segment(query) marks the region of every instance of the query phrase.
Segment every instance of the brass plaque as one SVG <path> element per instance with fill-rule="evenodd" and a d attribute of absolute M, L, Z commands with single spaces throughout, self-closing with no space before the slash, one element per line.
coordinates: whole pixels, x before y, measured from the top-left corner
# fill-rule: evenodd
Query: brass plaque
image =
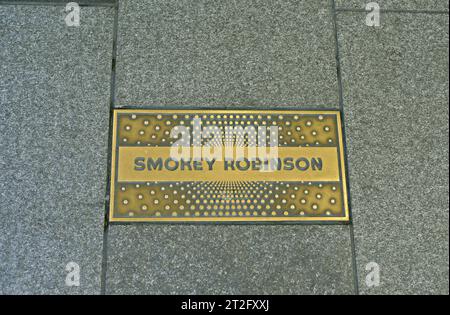
<path fill-rule="evenodd" d="M 243 111 L 209 110 L 115 110 L 114 115 L 111 177 L 110 222 L 275 222 L 348 221 L 349 217 L 340 113 L 336 111 Z"/>

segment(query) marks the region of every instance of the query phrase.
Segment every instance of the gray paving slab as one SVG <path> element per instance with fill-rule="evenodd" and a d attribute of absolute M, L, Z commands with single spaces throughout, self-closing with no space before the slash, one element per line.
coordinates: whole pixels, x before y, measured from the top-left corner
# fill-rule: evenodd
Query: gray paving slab
<path fill-rule="evenodd" d="M 385 13 L 381 28 L 368 27 L 364 24 L 363 13 L 347 13 L 338 14 L 340 56 L 342 65 L 343 83 L 349 166 L 360 290 L 364 294 L 449 294 L 449 227 L 448 110 L 449 106 L 448 49 L 448 15 Z M 376 262 L 381 268 L 381 282 L 379 287 L 368 287 L 365 280 L 367 275 L 366 264 Z"/>
<path fill-rule="evenodd" d="M 112 8 L 83 8 L 81 12 L 81 25 L 77 27 L 66 27 L 63 8 L 48 6 L 8 6 L 0 6 L 0 164 L 0 229 L 0 294 L 13 294 L 99 293 L 102 255 L 103 223 L 108 137 L 112 39 L 112 29 L 114 12 Z M 67 273 L 64 268 L 71 260 L 81 267 L 80 287 L 68 287 L 65 283 Z"/>
<path fill-rule="evenodd" d="M 134 1 L 120 1 L 118 43 L 116 105 L 120 107 L 143 107 L 147 106 L 162 107 L 219 108 L 271 108 L 308 106 L 334 107 L 338 102 L 336 94 L 337 85 L 336 76 L 335 45 L 330 0 L 274 0 L 213 1 L 207 0 L 194 1 L 182 0 L 138 0 Z"/>
<path fill-rule="evenodd" d="M 338 95 L 331 1 L 146 1 L 140 0 L 131 2 L 120 2 L 116 86 L 116 103 L 117 107 L 174 108 L 257 108 L 261 109 L 294 108 L 338 108 Z M 107 293 L 164 294 L 257 294 L 323 294 L 354 293 L 349 226 L 268 225 L 111 225 L 109 229 L 107 287 Z"/>
<path fill-rule="evenodd" d="M 64 5 L 73 2 L 77 3 L 81 6 L 92 5 L 96 6 L 101 5 L 113 5 L 115 4 L 117 0 L 0 0 L 0 4 L 8 4 L 28 5 L 30 4 L 35 5 L 33 4 L 40 5 Z"/>
<path fill-rule="evenodd" d="M 311 226 L 289 225 L 263 226 L 251 225 L 230 226 L 222 225 L 200 225 L 192 226 L 180 225 L 170 226 L 146 225 L 128 226 L 110 226 L 107 284 L 107 293 L 114 294 L 353 294 L 354 290 L 352 275 L 349 230 L 349 226 Z"/>
<path fill-rule="evenodd" d="M 448 11 L 449 7 L 449 0 L 379 0 L 375 1 L 365 0 L 335 0 L 338 8 L 365 9 L 367 3 L 374 2 L 379 4 L 381 9 L 392 10 L 424 10 L 439 11 L 444 10 Z"/>

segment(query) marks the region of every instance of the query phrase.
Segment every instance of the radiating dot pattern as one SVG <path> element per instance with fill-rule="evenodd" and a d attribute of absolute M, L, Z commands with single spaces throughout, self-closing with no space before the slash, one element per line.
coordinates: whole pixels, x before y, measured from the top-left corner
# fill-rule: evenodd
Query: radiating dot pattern
<path fill-rule="evenodd" d="M 141 115 L 131 114 L 123 114 L 119 116 L 118 125 L 118 139 L 121 146 L 141 145 L 146 146 L 171 146 L 182 138 L 183 130 L 192 134 L 191 141 L 198 140 L 203 145 L 208 144 L 214 146 L 231 143 L 237 146 L 257 145 L 257 138 L 249 131 L 248 127 L 253 127 L 256 132 L 261 128 L 266 130 L 266 143 L 269 144 L 270 136 L 273 131 L 273 127 L 277 128 L 278 140 L 278 146 L 332 146 L 337 144 L 337 127 L 335 115 L 304 115 L 292 114 L 282 115 L 230 114 L 226 115 L 212 114 L 181 114 L 145 114 Z M 194 119 L 199 119 L 201 130 L 212 130 L 217 129 L 220 135 L 215 138 L 213 132 L 207 139 L 195 138 L 193 131 L 199 126 L 195 125 Z M 170 137 L 172 132 L 175 137 Z"/>
<path fill-rule="evenodd" d="M 140 182 L 118 182 L 114 177 L 111 188 L 114 192 L 111 204 L 113 211 L 112 215 L 115 219 L 148 220 L 170 219 L 176 221 L 194 219 L 242 221 L 286 220 L 295 221 L 309 218 L 318 221 L 330 219 L 348 220 L 348 210 L 345 183 L 342 179 L 345 173 L 341 168 L 339 181 L 320 182 L 316 181 L 282 181 L 275 180 L 259 181 L 245 181 L 245 174 L 230 181 L 191 181 L 190 177 L 169 182 L 155 180 Z M 334 147 L 341 153 L 340 133 L 340 119 L 337 113 L 327 112 L 267 112 L 223 111 L 219 112 L 165 111 L 118 111 L 115 122 L 115 147 L 168 147 L 176 145 L 193 147 L 197 145 L 246 147 L 263 145 L 268 146 L 275 141 L 278 147 Z"/>
<path fill-rule="evenodd" d="M 255 182 L 233 181 L 231 182 L 183 182 L 165 183 L 151 182 L 136 184 L 119 184 L 118 194 L 116 199 L 118 212 L 121 216 L 136 216 L 145 217 L 158 216 L 169 217 L 181 214 L 185 216 L 297 216 L 301 215 L 314 217 L 329 216 L 342 216 L 342 206 L 341 191 L 338 183 L 334 184 L 270 182 Z"/>

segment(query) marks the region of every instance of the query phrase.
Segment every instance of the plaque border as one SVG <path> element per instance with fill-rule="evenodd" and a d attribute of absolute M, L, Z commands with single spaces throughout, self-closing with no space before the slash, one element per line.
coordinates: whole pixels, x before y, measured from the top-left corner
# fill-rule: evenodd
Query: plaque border
<path fill-rule="evenodd" d="M 332 110 L 328 109 L 320 110 L 297 109 L 285 110 L 257 110 L 237 109 L 233 110 L 213 109 L 185 109 L 114 109 L 113 114 L 111 156 L 110 189 L 109 187 L 110 195 L 108 217 L 109 223 L 155 223 L 174 224 L 178 223 L 191 224 L 199 223 L 216 224 L 224 223 L 239 224 L 250 224 L 273 223 L 278 224 L 287 223 L 294 224 L 309 223 L 313 224 L 318 223 L 350 223 L 349 200 L 346 169 L 346 162 L 344 149 L 342 121 L 340 110 Z M 290 115 L 294 114 L 303 115 L 336 115 L 338 139 L 339 170 L 345 216 L 339 217 L 274 217 L 269 216 L 261 217 L 193 217 L 165 217 L 143 218 L 134 217 L 126 218 L 114 218 L 114 207 L 115 189 L 118 163 L 117 128 L 118 114 L 181 114 L 179 113 L 190 114 L 247 114 Z"/>

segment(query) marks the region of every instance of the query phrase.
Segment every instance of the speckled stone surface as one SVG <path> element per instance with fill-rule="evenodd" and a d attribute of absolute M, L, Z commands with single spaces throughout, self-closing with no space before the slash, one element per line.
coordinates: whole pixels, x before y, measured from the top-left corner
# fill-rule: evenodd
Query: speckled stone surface
<path fill-rule="evenodd" d="M 100 294 L 107 158 L 108 129 L 114 8 L 82 7 L 80 28 L 68 28 L 64 22 L 63 1 L 29 0 L 41 5 L 2 5 L 0 1 L 0 226 L 0 294 Z M 405 11 L 448 11 L 448 0 L 379 0 L 382 9 L 400 11 L 383 13 L 380 28 L 366 27 L 364 12 L 340 12 L 337 19 L 344 103 L 359 291 L 364 294 L 449 294 L 448 107 L 448 13 L 409 13 Z M 299 109 L 338 108 L 338 89 L 332 9 L 332 0 L 199 0 L 120 0 L 115 100 L 118 107 L 169 108 L 214 108 Z M 106 292 L 113 294 L 351 294 L 355 292 L 349 225 L 110 225 L 107 236 Z M 81 287 L 67 287 L 65 265 L 73 261 L 81 267 Z M 368 262 L 377 262 L 382 270 L 380 287 L 368 287 L 365 281 Z M 339 9 L 363 9 L 368 1 L 335 0 Z M 112 0 L 81 0 L 101 7 Z"/>
<path fill-rule="evenodd" d="M 448 11 L 449 7 L 449 0 L 378 0 L 374 1 L 364 0 L 335 0 L 337 8 L 365 9 L 367 3 L 374 2 L 378 3 L 381 9 L 396 10 L 429 10 L 433 11 L 435 10 L 439 11 L 444 10 Z"/>
<path fill-rule="evenodd" d="M 221 225 L 171 226 L 137 225 L 135 226 L 111 226 L 109 236 L 110 247 L 107 280 L 107 293 L 114 294 L 350 294 L 354 293 L 350 246 L 349 226 L 304 226 L 286 225 L 268 226 L 246 225 L 235 226 Z"/>
<path fill-rule="evenodd" d="M 8 6 L 0 6 L 0 164 L 0 294 L 22 294 L 99 293 L 102 255 L 103 226 L 108 136 L 113 8 L 82 8 L 81 26 L 69 28 L 65 25 L 63 8 L 48 6 Z M 72 261 L 78 263 L 81 269 L 80 287 L 67 287 L 65 265 Z"/>
<path fill-rule="evenodd" d="M 348 154 L 358 269 L 361 293 L 370 294 L 449 294 L 449 288 L 449 161 L 448 122 L 449 117 L 448 38 L 448 14 L 408 14 L 386 13 L 381 28 L 366 27 L 362 20 L 363 13 L 345 13 L 338 14 L 340 54 L 343 74 L 344 102 L 346 116 Z M 381 269 L 381 286 L 368 288 L 365 282 L 366 273 L 365 267 L 368 262 L 377 262 Z"/>
<path fill-rule="evenodd" d="M 198 1 L 182 0 L 138 0 L 134 1 L 120 1 L 118 43 L 116 105 L 120 107 L 134 107 L 239 108 L 263 108 L 334 107 L 338 104 L 335 53 L 331 5 L 330 0 L 278 0 L 272 1 L 260 0 L 220 1 L 202 0 Z"/>
<path fill-rule="evenodd" d="M 116 107 L 170 108 L 257 108 L 262 109 L 295 108 L 299 109 L 338 108 L 338 93 L 333 24 L 330 1 L 162 1 L 141 0 L 120 3 L 118 41 Z M 107 285 L 107 293 L 163 294 L 354 294 L 349 226 L 265 225 L 176 225 L 111 225 L 109 231 Z"/>
<path fill-rule="evenodd" d="M 71 2 L 75 2 L 82 6 L 89 5 L 95 5 L 93 6 L 102 5 L 113 5 L 118 0 L 0 0 L 0 4 L 4 3 L 13 4 L 17 3 L 19 5 L 37 4 L 52 5 L 64 5 Z"/>

